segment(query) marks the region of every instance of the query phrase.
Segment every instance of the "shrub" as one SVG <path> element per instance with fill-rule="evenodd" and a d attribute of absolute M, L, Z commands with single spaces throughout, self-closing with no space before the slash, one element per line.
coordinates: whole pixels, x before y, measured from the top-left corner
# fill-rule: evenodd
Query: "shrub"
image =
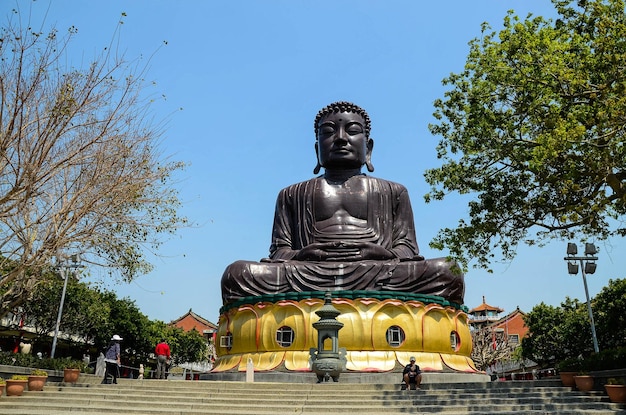
<path fill-rule="evenodd" d="M 48 374 L 47 371 L 39 369 L 33 369 L 30 374 L 33 376 L 46 376 L 47 378 Z"/>
<path fill-rule="evenodd" d="M 626 369 L 626 347 L 615 349 L 610 349 L 604 350 L 596 354 L 593 354 L 584 358 L 571 358 L 563 360 L 556 365 L 557 369 L 562 372 L 580 372 L 584 371 L 586 372 L 602 370 L 621 369 Z"/>
<path fill-rule="evenodd" d="M 46 358 L 40 359 L 36 356 L 9 352 L 0 352 L 0 365 L 18 366 L 22 367 L 37 368 L 44 368 L 50 370 L 62 370 L 65 368 L 77 368 L 84 372 L 86 364 L 81 360 L 76 360 L 68 358 Z"/>
<path fill-rule="evenodd" d="M 67 358 L 63 358 L 65 359 L 57 359 L 59 360 L 59 364 L 62 369 L 78 369 L 82 372 L 84 372 L 85 366 L 86 366 L 84 362 Z"/>
<path fill-rule="evenodd" d="M 585 359 L 586 369 L 591 371 L 598 370 L 602 370 L 621 369 L 626 368 L 626 348 L 619 348 L 617 349 L 610 349 L 604 350 Z"/>
<path fill-rule="evenodd" d="M 583 367 L 583 363 L 582 359 L 576 358 L 569 358 L 564 360 L 563 360 L 556 365 L 557 369 L 561 372 L 577 372 L 581 371 Z"/>
<path fill-rule="evenodd" d="M 10 379 L 13 380 L 28 380 L 28 375 L 23 375 L 13 374 Z"/>

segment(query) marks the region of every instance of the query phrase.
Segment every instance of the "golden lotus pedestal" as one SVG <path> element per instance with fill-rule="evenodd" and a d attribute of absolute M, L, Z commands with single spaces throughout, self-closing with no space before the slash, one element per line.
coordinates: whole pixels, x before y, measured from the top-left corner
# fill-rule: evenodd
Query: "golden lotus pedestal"
<path fill-rule="evenodd" d="M 342 313 L 336 319 L 344 324 L 339 336 L 339 346 L 346 349 L 346 372 L 387 372 L 401 369 L 413 355 L 423 371 L 478 373 L 470 357 L 472 342 L 465 307 L 447 301 L 440 297 L 406 293 L 378 291 L 333 291 L 332 305 Z M 317 346 L 317 332 L 312 325 L 320 318 L 314 313 L 324 305 L 324 291 L 315 291 L 248 297 L 222 307 L 216 336 L 217 360 L 211 373 L 245 372 L 248 361 L 252 360 L 254 371 L 311 372 L 310 349 Z"/>

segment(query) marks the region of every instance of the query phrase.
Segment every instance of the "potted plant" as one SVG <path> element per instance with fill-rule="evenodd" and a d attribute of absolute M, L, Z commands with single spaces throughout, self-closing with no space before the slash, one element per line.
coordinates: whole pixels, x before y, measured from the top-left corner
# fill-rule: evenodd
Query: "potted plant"
<path fill-rule="evenodd" d="M 560 378 L 564 386 L 571 387 L 575 386 L 574 376 L 580 371 L 582 364 L 581 360 L 577 358 L 571 358 L 561 361 L 557 366 L 559 373 Z"/>
<path fill-rule="evenodd" d="M 574 376 L 575 385 L 578 390 L 583 391 L 591 391 L 594 386 L 594 378 L 586 372 L 581 372 Z"/>
<path fill-rule="evenodd" d="M 626 403 L 626 383 L 623 378 L 610 378 L 605 385 L 605 389 L 608 395 L 611 402 L 618 403 Z"/>
<path fill-rule="evenodd" d="M 28 383 L 28 375 L 12 375 L 10 379 L 6 380 L 6 396 L 21 396 Z"/>
<path fill-rule="evenodd" d="M 28 377 L 28 391 L 43 391 L 44 386 L 47 380 L 48 374 L 46 371 L 39 369 L 33 369 Z"/>
<path fill-rule="evenodd" d="M 6 383 L 5 382 L 4 378 L 0 377 L 0 397 L 1 397 L 4 391 Z"/>
<path fill-rule="evenodd" d="M 69 360 L 64 366 L 64 377 L 63 381 L 67 383 L 76 383 L 78 379 L 81 369 L 81 364 L 80 362 Z"/>

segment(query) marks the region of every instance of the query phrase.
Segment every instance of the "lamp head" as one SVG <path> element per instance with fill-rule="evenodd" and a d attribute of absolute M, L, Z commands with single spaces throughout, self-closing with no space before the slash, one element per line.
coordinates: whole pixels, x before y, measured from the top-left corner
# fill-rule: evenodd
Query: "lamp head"
<path fill-rule="evenodd" d="M 585 255 L 592 256 L 596 254 L 597 252 L 597 248 L 596 250 L 595 244 L 591 243 L 586 243 L 585 246 Z"/>
<path fill-rule="evenodd" d="M 574 243 L 568 243 L 567 246 L 567 255 L 574 256 L 577 254 L 577 245 Z"/>
<path fill-rule="evenodd" d="M 597 264 L 594 262 L 586 262 L 585 265 L 585 273 L 588 274 L 594 274 L 596 270 Z"/>

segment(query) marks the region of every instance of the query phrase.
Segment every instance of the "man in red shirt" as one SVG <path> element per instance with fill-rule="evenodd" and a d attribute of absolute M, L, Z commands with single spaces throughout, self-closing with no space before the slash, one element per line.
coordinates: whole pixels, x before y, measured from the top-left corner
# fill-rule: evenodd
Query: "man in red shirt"
<path fill-rule="evenodd" d="M 157 345 L 155 349 L 155 353 L 157 358 L 156 379 L 166 379 L 166 374 L 167 362 L 171 356 L 170 347 L 163 338 Z"/>

